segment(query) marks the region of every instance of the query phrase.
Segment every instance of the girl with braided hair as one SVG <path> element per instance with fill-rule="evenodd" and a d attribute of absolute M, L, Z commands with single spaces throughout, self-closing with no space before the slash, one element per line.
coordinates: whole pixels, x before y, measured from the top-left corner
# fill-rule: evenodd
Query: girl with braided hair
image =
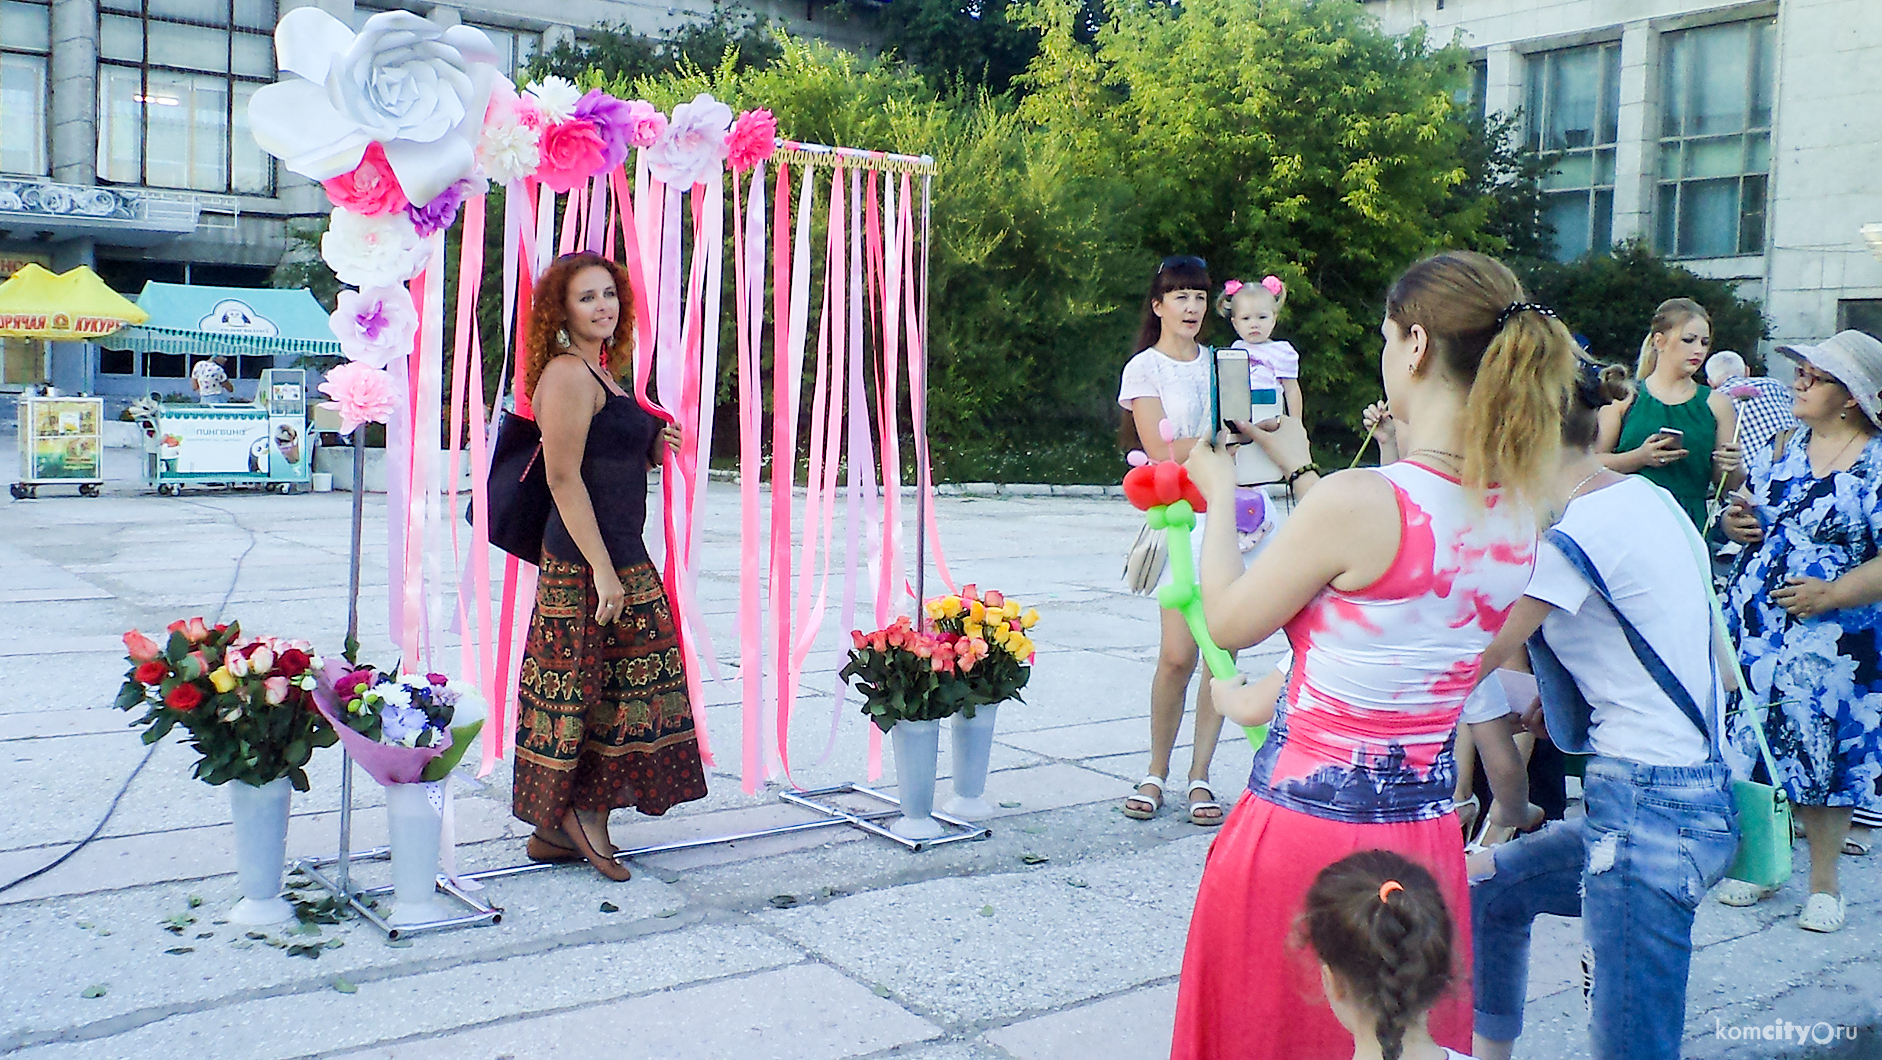
<path fill-rule="evenodd" d="M 1301 931 L 1318 961 L 1322 988 L 1337 1019 L 1354 1036 L 1354 1059 L 1379 1057 L 1383 1060 L 1471 1060 L 1463 1054 L 1436 1044 L 1428 1028 L 1428 1013 L 1453 982 L 1452 920 L 1437 882 L 1427 870 L 1402 856 L 1385 850 L 1365 850 L 1348 856 L 1321 870 L 1306 895 Z"/>

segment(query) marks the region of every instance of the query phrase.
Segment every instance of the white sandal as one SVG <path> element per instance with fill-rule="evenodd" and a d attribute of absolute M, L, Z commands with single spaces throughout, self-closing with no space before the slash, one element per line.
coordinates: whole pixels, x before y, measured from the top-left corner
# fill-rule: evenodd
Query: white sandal
<path fill-rule="evenodd" d="M 1834 932 L 1841 929 L 1845 923 L 1844 901 L 1840 895 L 1817 892 L 1810 895 L 1799 917 L 1798 924 L 1801 929 L 1824 933 Z"/>
<path fill-rule="evenodd" d="M 1138 820 L 1150 820 L 1162 809 L 1164 789 L 1167 783 L 1167 776 L 1147 775 L 1135 785 L 1139 789 L 1149 785 L 1157 789 L 1154 797 L 1136 790 L 1125 799 L 1122 811 L 1126 817 Z"/>
<path fill-rule="evenodd" d="M 1225 816 L 1222 807 L 1215 799 L 1215 795 L 1207 779 L 1199 779 L 1190 781 L 1188 790 L 1189 804 L 1189 819 L 1192 824 L 1205 827 L 1216 827 L 1221 825 Z M 1197 790 L 1204 792 L 1206 798 L 1199 800 L 1195 797 Z M 1214 810 L 1213 815 L 1198 816 L 1198 811 L 1209 811 Z"/>
<path fill-rule="evenodd" d="M 1735 907 L 1748 907 L 1775 894 L 1776 890 L 1763 887 L 1740 880 L 1729 879 L 1718 884 L 1714 891 L 1715 898 L 1722 904 Z"/>

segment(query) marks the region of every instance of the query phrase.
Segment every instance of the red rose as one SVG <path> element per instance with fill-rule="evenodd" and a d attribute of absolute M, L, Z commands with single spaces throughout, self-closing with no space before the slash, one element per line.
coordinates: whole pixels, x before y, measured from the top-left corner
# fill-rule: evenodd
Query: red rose
<path fill-rule="evenodd" d="M 204 698 L 202 692 L 192 683 L 185 682 L 177 684 L 164 698 L 165 704 L 174 709 L 185 712 L 191 711 L 201 704 Z"/>
<path fill-rule="evenodd" d="M 158 685 L 169 673 L 169 667 L 163 661 L 151 661 L 141 664 L 136 668 L 134 676 L 136 680 L 145 685 Z"/>
<path fill-rule="evenodd" d="M 311 657 L 305 652 L 298 649 L 290 648 L 283 651 L 277 658 L 275 672 L 288 677 L 296 677 L 307 671 L 311 664 Z"/>

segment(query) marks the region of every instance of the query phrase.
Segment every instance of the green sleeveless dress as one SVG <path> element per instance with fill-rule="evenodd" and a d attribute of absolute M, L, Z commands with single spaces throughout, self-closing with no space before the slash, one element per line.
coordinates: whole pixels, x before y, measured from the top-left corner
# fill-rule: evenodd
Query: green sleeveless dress
<path fill-rule="evenodd" d="M 1661 467 L 1644 467 L 1638 474 L 1669 491 L 1688 515 L 1695 527 L 1703 530 L 1707 516 L 1706 508 L 1713 486 L 1711 456 L 1717 437 L 1717 422 L 1708 402 L 1711 393 L 1708 387 L 1699 384 L 1693 397 L 1679 405 L 1668 405 L 1659 401 L 1643 384 L 1636 389 L 1636 396 L 1625 417 L 1615 451 L 1626 452 L 1638 447 L 1663 426 L 1682 431 L 1688 455 L 1676 463 Z"/>

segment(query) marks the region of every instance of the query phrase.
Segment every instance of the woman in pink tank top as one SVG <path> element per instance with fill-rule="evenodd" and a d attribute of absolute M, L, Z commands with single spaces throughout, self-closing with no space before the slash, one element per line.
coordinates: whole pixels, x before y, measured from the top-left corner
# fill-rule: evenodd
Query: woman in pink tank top
<path fill-rule="evenodd" d="M 1394 997 L 1366 998 L 1388 1060 L 1440 1055 L 1439 1046 L 1468 1051 L 1471 1031 L 1469 908 L 1460 831 L 1452 811 L 1452 733 L 1485 649 L 1528 584 L 1544 497 L 1555 468 L 1563 404 L 1573 379 L 1576 346 L 1565 327 L 1531 304 L 1508 268 L 1483 255 L 1447 252 L 1412 265 L 1388 293 L 1381 367 L 1389 404 L 1409 439 L 1406 459 L 1389 467 L 1343 472 L 1317 482 L 1302 427 L 1292 419 L 1257 440 L 1310 491 L 1267 549 L 1244 571 L 1231 528 L 1206 531 L 1200 568 L 1209 632 L 1226 649 L 1248 647 L 1285 628 L 1296 658 L 1282 703 L 1257 703 L 1233 682 L 1218 682 L 1217 703 L 1236 722 L 1273 722 L 1244 794 L 1213 845 L 1197 898 L 1181 975 L 1173 1060 L 1347 1060 L 1355 1045 L 1324 997 L 1320 965 L 1293 935 L 1307 889 L 1320 869 L 1358 850 L 1388 849 L 1422 864 L 1438 881 L 1456 927 L 1452 986 L 1425 1022 Z M 1210 503 L 1232 504 L 1234 469 L 1227 454 L 1200 446 L 1187 464 Z"/>

